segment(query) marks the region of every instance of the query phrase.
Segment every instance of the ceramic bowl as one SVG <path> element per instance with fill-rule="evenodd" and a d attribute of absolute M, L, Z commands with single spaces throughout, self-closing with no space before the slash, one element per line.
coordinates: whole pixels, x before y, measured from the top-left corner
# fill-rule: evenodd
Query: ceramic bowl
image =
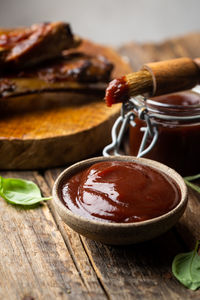
<path fill-rule="evenodd" d="M 62 172 L 56 180 L 53 187 L 53 199 L 56 210 L 64 222 L 70 227 L 78 233 L 88 238 L 108 244 L 117 245 L 121 245 L 137 243 L 152 239 L 162 234 L 171 228 L 183 214 L 187 204 L 187 189 L 183 179 L 179 174 L 172 169 L 160 163 L 148 159 L 138 158 L 131 156 L 112 156 L 108 157 L 96 157 L 79 162 L 69 167 Z M 134 223 L 112 223 L 87 219 L 71 212 L 63 203 L 60 198 L 58 191 L 64 179 L 69 178 L 78 172 L 90 166 L 95 163 L 105 161 L 113 161 L 117 161 L 136 162 L 136 163 L 152 167 L 164 173 L 173 179 L 179 187 L 181 192 L 181 200 L 177 206 L 169 212 L 161 216 L 145 221 Z"/>

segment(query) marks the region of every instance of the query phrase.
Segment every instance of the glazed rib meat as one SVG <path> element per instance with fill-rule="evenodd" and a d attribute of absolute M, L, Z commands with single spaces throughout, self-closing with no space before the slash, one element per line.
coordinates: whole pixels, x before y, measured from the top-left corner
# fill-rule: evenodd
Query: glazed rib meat
<path fill-rule="evenodd" d="M 46 23 L 33 25 L 29 28 L 22 28 L 10 30 L 0 30 L 0 97 L 12 97 L 36 93 L 46 92 L 73 91 L 71 92 L 87 93 L 91 91 L 105 92 L 106 82 L 109 82 L 111 74 L 114 65 L 101 53 L 101 47 L 85 40 L 82 41 L 78 38 L 73 36 L 69 24 L 60 22 L 55 23 Z"/>
<path fill-rule="evenodd" d="M 1 73 L 5 71 L 7 72 L 14 69 L 21 70 L 25 68 L 37 65 L 45 61 L 60 57 L 62 56 L 62 51 L 71 48 L 78 46 L 79 40 L 73 36 L 69 24 L 60 22 L 56 22 L 54 23 L 49 23 L 37 24 L 33 25 L 29 28 L 22 28 L 11 30 L 6 30 L 0 29 L 0 63 Z"/>
<path fill-rule="evenodd" d="M 19 74 L 19 76 L 32 77 L 36 77 L 49 82 L 67 81 L 88 82 L 92 83 L 101 82 L 108 82 L 112 68 L 112 64 L 103 56 L 99 55 L 95 56 L 89 55 L 79 52 L 75 52 L 64 56 L 61 60 L 54 61 L 53 63 L 49 63 L 30 72 L 26 72 Z"/>
<path fill-rule="evenodd" d="M 100 55 L 94 56 L 85 54 L 77 51 L 78 52 L 71 52 L 59 59 L 50 63 L 49 62 L 30 70 L 22 71 L 18 73 L 10 74 L 4 79 L 0 80 L 0 97 L 12 97 L 26 94 L 56 91 L 78 91 L 82 92 L 88 90 L 104 91 L 106 86 L 105 83 L 109 81 L 111 72 L 113 68 L 113 66 L 105 57 Z"/>

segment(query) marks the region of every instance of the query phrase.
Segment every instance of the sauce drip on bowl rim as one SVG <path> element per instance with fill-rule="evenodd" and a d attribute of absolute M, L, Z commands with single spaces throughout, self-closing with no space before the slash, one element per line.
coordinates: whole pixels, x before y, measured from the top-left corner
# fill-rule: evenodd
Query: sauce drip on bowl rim
<path fill-rule="evenodd" d="M 77 215 L 91 219 L 105 222 L 128 223 L 145 221 L 162 215 L 168 212 L 178 205 L 180 201 L 180 190 L 175 182 L 169 177 L 163 173 L 151 167 L 133 162 L 117 161 L 106 161 L 94 164 L 88 168 L 72 176 L 71 178 L 63 180 L 60 190 L 60 195 L 63 202 L 67 208 Z"/>

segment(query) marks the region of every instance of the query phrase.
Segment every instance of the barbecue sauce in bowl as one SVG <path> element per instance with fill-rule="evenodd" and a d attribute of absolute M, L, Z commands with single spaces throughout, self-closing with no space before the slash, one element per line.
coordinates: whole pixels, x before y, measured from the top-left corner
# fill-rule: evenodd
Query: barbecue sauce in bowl
<path fill-rule="evenodd" d="M 89 167 L 77 173 L 71 177 L 63 180 L 60 189 L 60 198 L 67 208 L 75 214 L 87 218 L 104 222 L 127 223 L 139 222 L 158 217 L 170 211 L 177 206 L 180 201 L 181 195 L 180 190 L 175 181 L 163 173 L 151 167 L 133 162 L 119 161 L 105 161 L 96 163 Z"/>

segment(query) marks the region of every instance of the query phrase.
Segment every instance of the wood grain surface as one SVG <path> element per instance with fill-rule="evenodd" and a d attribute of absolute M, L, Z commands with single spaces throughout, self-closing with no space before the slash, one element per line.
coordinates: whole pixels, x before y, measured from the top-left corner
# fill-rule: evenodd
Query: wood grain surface
<path fill-rule="evenodd" d="M 103 148 L 110 140 L 110 131 L 114 121 L 119 113 L 120 105 L 114 106 L 110 109 L 104 104 L 102 93 L 95 95 L 94 92 L 82 94 L 75 92 L 57 93 L 44 93 L 14 98 L 0 99 L 0 155 L 5 158 L 0 161 L 0 168 L 9 170 L 14 169 L 33 169 L 59 166 L 88 157 Z M 127 62 L 114 50 L 108 47 L 101 46 L 85 40 L 79 50 L 92 55 L 103 55 L 109 59 L 114 65 L 112 76 L 120 76 L 131 71 L 131 69 Z"/>
<path fill-rule="evenodd" d="M 75 233 L 62 222 L 50 201 L 36 209 L 25 210 L 6 204 L 2 199 L 0 202 L 0 299 L 16 300 L 20 299 L 27 300 L 46 299 L 107 299 L 118 300 L 125 299 L 145 299 L 149 300 L 156 299 L 172 300 L 193 299 L 200 299 L 200 290 L 194 292 L 185 288 L 172 276 L 171 269 L 172 260 L 176 254 L 192 249 L 195 239 L 200 238 L 200 195 L 190 190 L 188 206 L 184 215 L 176 227 L 158 238 L 148 242 L 132 246 L 120 247 L 107 246 L 82 237 Z M 161 44 L 140 44 L 131 43 L 120 48 L 120 53 L 129 57 L 133 68 L 138 70 L 144 62 L 183 56 L 197 57 L 200 50 L 200 34 L 193 34 L 182 38 L 167 41 Z M 19 177 L 33 180 L 38 183 L 44 195 L 50 195 L 54 180 L 63 169 L 53 169 L 43 172 L 0 172 L 3 177 Z"/>

